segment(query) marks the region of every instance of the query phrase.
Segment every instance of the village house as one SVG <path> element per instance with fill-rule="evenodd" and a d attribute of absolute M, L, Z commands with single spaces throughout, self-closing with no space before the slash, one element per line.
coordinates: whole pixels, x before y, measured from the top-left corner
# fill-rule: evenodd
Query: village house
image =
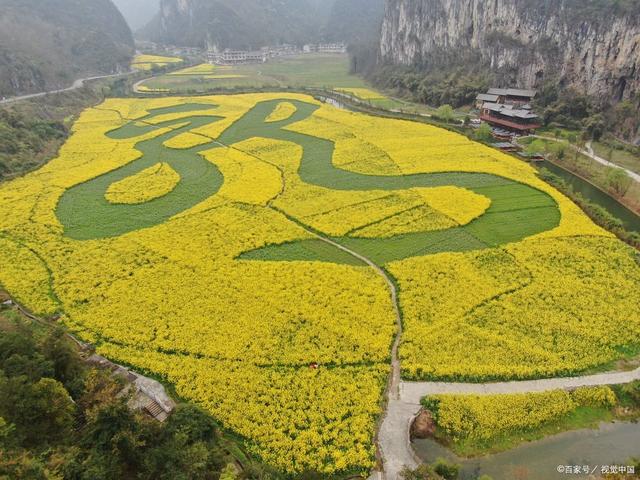
<path fill-rule="evenodd" d="M 536 91 L 531 90 L 508 88 L 504 89 L 500 88 L 490 88 L 487 95 L 494 95 L 498 96 L 498 100 L 495 103 L 520 106 L 530 104 L 536 96 Z"/>
<path fill-rule="evenodd" d="M 499 138 L 506 138 L 514 134 L 529 134 L 540 127 L 539 117 L 532 110 L 531 104 L 536 95 L 535 90 L 530 90 L 510 88 L 490 88 L 487 93 L 481 93 L 477 95 L 475 105 L 480 111 L 480 119 L 494 127 L 494 137 L 497 129 L 502 134 Z"/>
<path fill-rule="evenodd" d="M 523 108 L 516 107 L 518 106 L 493 103 L 486 103 L 482 106 L 480 119 L 494 127 L 505 129 L 510 132 L 521 134 L 529 134 L 540 127 L 539 117 L 529 109 Z"/>

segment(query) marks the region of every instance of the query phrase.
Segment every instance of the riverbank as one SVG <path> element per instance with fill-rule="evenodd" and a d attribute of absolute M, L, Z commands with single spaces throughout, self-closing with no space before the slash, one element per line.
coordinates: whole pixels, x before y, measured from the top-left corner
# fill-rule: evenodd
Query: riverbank
<path fill-rule="evenodd" d="M 478 458 L 469 459 L 461 458 L 442 445 L 431 439 L 414 440 L 413 444 L 418 456 L 426 462 L 431 463 L 440 458 L 459 467 L 459 480 L 475 480 L 486 474 L 492 480 L 512 480 L 521 478 L 529 480 L 562 480 L 568 477 L 566 466 L 580 465 L 581 470 L 585 465 L 599 479 L 604 467 L 633 467 L 635 472 L 640 471 L 640 463 L 633 459 L 638 457 L 637 446 L 640 442 L 640 430 L 635 422 L 611 422 L 598 424 L 596 428 L 574 430 L 562 433 L 556 433 L 543 439 L 525 443 L 511 450 Z M 590 478 L 583 471 L 580 478 Z"/>
<path fill-rule="evenodd" d="M 545 136 L 530 136 L 519 139 L 519 144 L 527 147 L 534 142 L 539 145 L 539 153 L 544 155 L 548 161 L 589 183 L 606 194 L 636 215 L 640 215 L 640 175 L 628 170 L 623 169 L 570 143 L 566 140 L 553 138 Z M 618 171 L 627 175 L 613 175 Z"/>
<path fill-rule="evenodd" d="M 422 461 L 433 462 L 438 456 L 459 464 L 462 470 L 495 474 L 495 466 L 499 464 L 498 476 L 493 480 L 510 479 L 508 463 L 514 464 L 521 458 L 527 458 L 523 466 L 531 465 L 530 453 L 546 445 L 554 445 L 554 462 L 545 456 L 539 467 L 541 478 L 547 479 L 557 465 L 575 465 L 568 453 L 583 436 L 594 437 L 582 453 L 584 458 L 579 465 L 610 464 L 628 461 L 638 451 L 626 449 L 629 436 L 640 440 L 640 428 L 631 428 L 640 416 L 640 382 L 606 387 L 582 387 L 572 391 L 556 390 L 528 394 L 474 395 L 432 395 L 422 399 L 425 417 L 420 424 L 426 434 L 412 443 Z M 608 458 L 602 458 L 603 449 Z"/>

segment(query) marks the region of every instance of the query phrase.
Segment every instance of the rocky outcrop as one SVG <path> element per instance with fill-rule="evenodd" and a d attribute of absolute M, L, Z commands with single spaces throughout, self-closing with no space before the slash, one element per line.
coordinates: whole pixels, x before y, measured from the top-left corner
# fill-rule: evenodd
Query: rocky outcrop
<path fill-rule="evenodd" d="M 411 426 L 410 434 L 412 439 L 424 439 L 433 437 L 436 430 L 436 424 L 431 412 L 427 410 L 422 410 L 414 420 Z"/>
<path fill-rule="evenodd" d="M 380 57 L 383 63 L 409 65 L 424 69 L 446 68 L 456 66 L 483 68 L 495 75 L 499 83 L 535 89 L 547 81 L 558 81 L 562 86 L 574 88 L 581 92 L 613 102 L 632 98 L 640 92 L 640 3 L 586 0 L 388 0 L 381 34 Z"/>

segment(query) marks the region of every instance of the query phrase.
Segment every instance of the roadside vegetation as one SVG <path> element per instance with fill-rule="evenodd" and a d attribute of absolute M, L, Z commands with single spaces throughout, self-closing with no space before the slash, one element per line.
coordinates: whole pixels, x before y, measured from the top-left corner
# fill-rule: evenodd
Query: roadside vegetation
<path fill-rule="evenodd" d="M 599 156 L 611 162 L 626 168 L 640 174 L 640 146 L 636 146 L 625 143 L 613 137 L 606 136 L 592 143 L 595 153 Z"/>
<path fill-rule="evenodd" d="M 637 249 L 640 249 L 640 232 L 634 231 L 630 231 L 623 225 L 621 221 L 602 207 L 590 201 L 576 191 L 562 179 L 548 170 L 543 168 L 540 174 L 541 178 L 549 183 L 573 200 L 595 223 L 612 232 L 619 238 Z"/>
<path fill-rule="evenodd" d="M 34 169 L 51 159 L 69 135 L 71 126 L 77 115 L 88 106 L 98 102 L 102 97 L 101 89 L 86 87 L 82 89 L 21 102 L 0 107 L 0 181 Z"/>

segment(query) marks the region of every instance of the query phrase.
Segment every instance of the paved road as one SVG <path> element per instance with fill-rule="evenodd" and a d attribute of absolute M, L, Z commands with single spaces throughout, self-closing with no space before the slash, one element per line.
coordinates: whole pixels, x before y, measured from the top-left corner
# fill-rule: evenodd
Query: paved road
<path fill-rule="evenodd" d="M 53 90 L 31 94 L 8 98 L 0 101 L 0 105 L 4 105 L 32 99 L 51 94 L 55 94 L 75 90 L 83 87 L 86 82 L 100 79 L 111 78 L 128 75 L 135 72 L 130 71 L 130 72 L 115 74 L 96 76 L 76 80 L 70 87 L 62 89 Z"/>
<path fill-rule="evenodd" d="M 640 182 L 640 175 L 630 170 L 625 168 L 606 160 L 600 156 L 596 155 L 592 147 L 592 143 L 591 141 L 586 144 L 586 151 L 581 152 L 585 154 L 594 160 L 603 165 L 607 166 L 621 169 L 627 172 L 628 175 L 633 179 L 638 182 Z"/>
<path fill-rule="evenodd" d="M 548 379 L 477 384 L 469 383 L 421 382 L 402 382 L 400 388 L 402 401 L 408 404 L 419 403 L 421 398 L 427 395 L 440 394 L 478 394 L 482 395 L 493 394 L 526 393 L 540 392 L 561 389 L 569 390 L 584 386 L 615 385 L 630 383 L 640 379 L 640 368 L 631 371 L 619 372 L 611 372 L 586 376 Z"/>
<path fill-rule="evenodd" d="M 442 394 L 477 394 L 484 395 L 491 394 L 530 393 L 561 389 L 568 390 L 584 386 L 612 385 L 629 383 L 640 379 L 640 368 L 632 371 L 606 373 L 586 376 L 525 381 L 489 383 L 481 384 L 433 382 L 400 382 L 400 399 L 390 399 L 382 426 L 379 432 L 378 441 L 383 454 L 385 472 L 375 472 L 369 480 L 399 480 L 402 469 L 406 466 L 415 469 L 420 462 L 411 446 L 410 435 L 410 426 L 421 409 L 420 401 L 425 395 Z"/>
<path fill-rule="evenodd" d="M 635 181 L 640 183 L 640 174 L 634 172 L 621 166 L 611 162 L 595 154 L 595 153 L 592 147 L 592 142 L 590 141 L 585 145 L 586 149 L 581 149 L 575 145 L 569 144 L 571 148 L 601 164 L 605 166 L 610 167 L 617 168 L 623 170 Z M 562 140 L 557 139 L 553 137 L 537 135 L 531 135 L 532 137 L 547 140 L 558 142 L 567 143 Z"/>
<path fill-rule="evenodd" d="M 401 471 L 407 466 L 415 469 L 420 463 L 411 446 L 410 437 L 410 427 L 413 420 L 421 409 L 419 401 L 414 404 L 410 404 L 400 399 L 401 385 L 401 368 L 398 351 L 403 328 L 396 287 L 386 272 L 379 266 L 368 258 L 342 245 L 307 228 L 281 210 L 271 207 L 297 223 L 309 233 L 320 240 L 333 246 L 349 254 L 365 263 L 383 278 L 389 290 L 394 309 L 397 326 L 397 331 L 391 353 L 391 372 L 386 391 L 387 407 L 378 432 L 378 442 L 379 452 L 383 465 L 384 472 L 374 471 L 369 480 L 399 480 Z"/>

